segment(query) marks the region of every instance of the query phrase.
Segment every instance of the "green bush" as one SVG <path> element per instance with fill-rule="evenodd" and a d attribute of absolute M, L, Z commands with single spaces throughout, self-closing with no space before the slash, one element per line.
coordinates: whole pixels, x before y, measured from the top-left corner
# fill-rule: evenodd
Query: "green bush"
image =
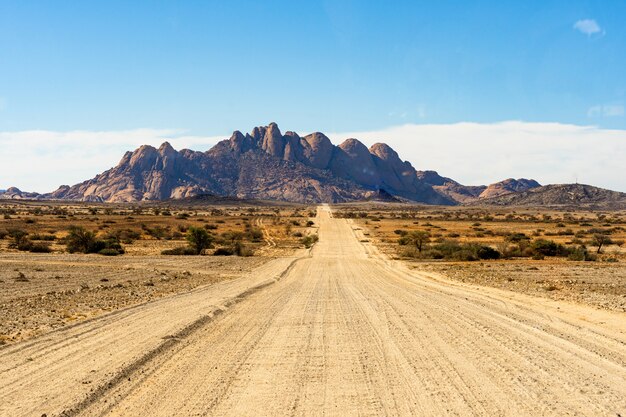
<path fill-rule="evenodd" d="M 301 239 L 301 243 L 307 248 L 309 248 L 315 244 L 318 240 L 319 238 L 317 234 L 311 234 L 313 235 L 308 235 L 304 237 Z"/>
<path fill-rule="evenodd" d="M 598 258 L 594 255 L 589 253 L 587 249 L 583 246 L 579 246 L 579 247 L 571 249 L 569 254 L 568 259 L 572 261 L 594 261 Z"/>
<path fill-rule="evenodd" d="M 110 248 L 106 248 L 99 251 L 98 254 L 106 256 L 116 256 L 121 254 L 124 252 L 119 252 L 118 250 Z"/>
<path fill-rule="evenodd" d="M 562 255 L 560 256 L 565 256 L 568 254 L 566 249 L 561 245 L 553 241 L 544 239 L 537 239 L 530 244 L 530 248 L 532 249 L 534 255 L 539 255 L 552 257 Z"/>
<path fill-rule="evenodd" d="M 246 257 L 249 256 L 253 256 L 253 251 L 249 248 L 239 241 L 235 241 L 231 246 L 221 247 L 215 250 L 213 254 L 215 256 L 230 256 L 234 255 Z"/>
<path fill-rule="evenodd" d="M 228 247 L 220 247 L 215 250 L 213 254 L 215 256 L 230 256 L 234 255 L 234 251 L 232 248 Z"/>
<path fill-rule="evenodd" d="M 421 255 L 417 248 L 408 249 L 404 251 L 404 256 L 417 257 L 428 259 L 444 259 L 464 261 L 469 261 L 499 259 L 502 253 L 488 246 L 475 243 L 459 243 L 455 241 L 442 241 L 442 242 L 430 245 L 423 248 Z"/>
<path fill-rule="evenodd" d="M 184 247 L 178 247 L 171 249 L 164 250 L 160 253 L 163 255 L 196 255 L 196 251 L 192 248 L 183 246 Z"/>
<path fill-rule="evenodd" d="M 505 236 L 504 240 L 508 242 L 515 242 L 515 243 L 526 240 L 527 241 L 531 239 L 526 235 L 523 233 L 516 232 L 518 233 L 511 233 Z"/>
<path fill-rule="evenodd" d="M 51 234 L 32 234 L 30 237 L 31 240 L 44 241 L 52 241 L 56 240 L 56 236 Z"/>
<path fill-rule="evenodd" d="M 118 239 L 114 236 L 107 236 L 106 239 L 98 239 L 95 233 L 87 230 L 81 227 L 70 227 L 69 235 L 65 238 L 65 242 L 68 252 L 73 253 L 100 253 L 105 249 L 112 253 L 114 250 L 118 256 L 119 255 L 125 253 L 123 248 Z"/>
<path fill-rule="evenodd" d="M 194 250 L 195 254 L 199 255 L 203 254 L 206 249 L 211 248 L 214 240 L 213 236 L 207 232 L 207 230 L 203 228 L 193 227 L 189 227 L 187 231 L 186 238 L 190 248 Z"/>

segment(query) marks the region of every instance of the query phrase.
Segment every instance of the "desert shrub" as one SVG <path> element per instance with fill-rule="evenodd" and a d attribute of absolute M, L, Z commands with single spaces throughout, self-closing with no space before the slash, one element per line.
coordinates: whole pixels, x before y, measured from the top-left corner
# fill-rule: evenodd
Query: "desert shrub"
<path fill-rule="evenodd" d="M 165 239 L 166 239 L 170 236 L 169 231 L 165 228 L 160 226 L 156 226 L 153 228 L 144 227 L 145 232 L 150 236 L 151 236 L 158 240 Z"/>
<path fill-rule="evenodd" d="M 261 229 L 257 228 L 251 228 L 247 231 L 246 236 L 250 241 L 254 242 L 258 242 L 262 240 L 263 238 L 263 233 Z"/>
<path fill-rule="evenodd" d="M 8 231 L 4 230 L 0 230 L 0 239 L 4 239 L 9 234 Z"/>
<path fill-rule="evenodd" d="M 477 249 L 476 253 L 479 259 L 489 260 L 490 259 L 499 259 L 501 256 L 500 252 L 494 249 L 489 246 L 481 246 Z"/>
<path fill-rule="evenodd" d="M 217 225 L 213 224 L 205 224 L 204 227 L 206 230 L 215 230 L 219 227 Z"/>
<path fill-rule="evenodd" d="M 232 248 L 228 247 L 220 247 L 216 249 L 213 254 L 215 256 L 230 256 L 234 254 L 234 250 Z"/>
<path fill-rule="evenodd" d="M 544 239 L 537 239 L 530 244 L 530 248 L 532 249 L 534 255 L 549 256 L 553 257 L 554 256 L 564 255 L 563 256 L 567 255 L 567 250 L 561 245 L 553 241 Z"/>
<path fill-rule="evenodd" d="M 104 248 L 98 252 L 98 254 L 106 256 L 116 256 L 121 254 L 124 252 L 119 252 L 118 250 L 111 248 Z"/>
<path fill-rule="evenodd" d="M 68 236 L 65 239 L 65 241 L 68 252 L 73 253 L 79 252 L 80 253 L 94 253 L 105 248 L 103 244 L 99 243 L 95 233 L 81 227 L 71 226 Z"/>
<path fill-rule="evenodd" d="M 38 233 L 30 235 L 30 239 L 32 240 L 41 241 L 52 241 L 56 240 L 56 236 L 55 236 L 51 234 L 39 234 Z"/>
<path fill-rule="evenodd" d="M 107 239 L 112 239 L 117 240 L 125 244 L 132 244 L 133 242 L 141 237 L 141 233 L 137 231 L 130 229 L 120 229 L 111 231 L 106 234 L 104 238 Z"/>
<path fill-rule="evenodd" d="M 292 234 L 294 235 L 292 236 L 297 237 L 303 237 L 303 233 L 301 232 L 296 232 Z"/>
<path fill-rule="evenodd" d="M 70 230 L 68 235 L 65 239 L 66 249 L 71 253 L 100 253 L 106 249 L 109 256 L 114 250 L 118 256 L 119 255 L 125 253 L 123 248 L 118 239 L 114 236 L 108 236 L 104 239 L 98 239 L 95 233 L 80 227 L 73 226 Z"/>
<path fill-rule="evenodd" d="M 12 228 L 8 230 L 8 236 L 14 240 L 9 245 L 10 249 L 11 248 L 17 249 L 21 251 L 26 251 L 30 250 L 32 243 L 28 237 L 28 233 L 21 229 L 16 228 Z"/>
<path fill-rule="evenodd" d="M 37 243 L 31 243 L 29 248 L 29 252 L 36 253 L 49 253 L 53 251 L 48 243 L 39 242 Z"/>
<path fill-rule="evenodd" d="M 309 220 L 306 222 L 306 226 L 309 227 L 315 226 L 313 225 L 315 224 L 314 221 L 310 220 Z"/>
<path fill-rule="evenodd" d="M 230 256 L 234 255 L 247 257 L 248 256 L 253 256 L 253 250 L 247 247 L 240 241 L 235 241 L 232 245 L 224 247 L 220 247 L 214 251 L 213 255 L 218 256 Z"/>
<path fill-rule="evenodd" d="M 160 253 L 163 255 L 196 255 L 196 251 L 194 249 L 187 246 L 182 246 L 184 247 L 178 247 L 171 249 L 164 250 Z"/>
<path fill-rule="evenodd" d="M 211 248 L 214 240 L 214 237 L 205 230 L 206 229 L 195 227 L 189 227 L 187 231 L 186 239 L 190 248 L 194 250 L 195 254 L 199 255 L 203 254 L 206 249 Z"/>
<path fill-rule="evenodd" d="M 319 238 L 317 234 L 312 234 L 304 237 L 300 240 L 303 245 L 307 248 L 311 247 L 317 242 Z"/>
<path fill-rule="evenodd" d="M 529 241 L 530 239 L 528 236 L 523 233 L 517 232 L 515 233 L 511 233 L 507 234 L 504 238 L 505 241 L 510 242 L 514 242 L 516 243 L 524 240 Z"/>
<path fill-rule="evenodd" d="M 589 253 L 585 246 L 580 246 L 570 250 L 568 257 L 569 260 L 574 261 L 594 261 L 598 258 L 594 255 Z"/>
<path fill-rule="evenodd" d="M 408 232 L 405 230 L 396 229 L 395 231 L 394 229 L 394 233 L 397 235 L 403 236 L 407 234 Z"/>
<path fill-rule="evenodd" d="M 488 246 L 475 243 L 467 243 L 461 244 L 454 241 L 446 241 L 429 246 L 424 252 L 423 257 L 431 257 L 434 259 L 450 259 L 466 261 L 498 259 L 502 256 L 499 251 Z"/>

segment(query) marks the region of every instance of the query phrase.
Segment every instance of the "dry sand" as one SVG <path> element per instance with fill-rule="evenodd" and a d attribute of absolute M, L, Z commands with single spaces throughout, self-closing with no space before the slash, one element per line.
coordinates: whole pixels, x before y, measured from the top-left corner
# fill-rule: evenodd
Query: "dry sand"
<path fill-rule="evenodd" d="M 0 416 L 80 415 L 144 416 L 399 415 L 473 415 L 484 416 L 555 415 L 607 416 L 626 415 L 626 315 L 619 313 L 449 280 L 444 277 L 412 271 L 399 262 L 389 260 L 363 239 L 360 230 L 348 220 L 333 219 L 325 206 L 318 213 L 320 241 L 312 251 L 270 261 L 245 276 L 109 314 L 0 349 Z"/>

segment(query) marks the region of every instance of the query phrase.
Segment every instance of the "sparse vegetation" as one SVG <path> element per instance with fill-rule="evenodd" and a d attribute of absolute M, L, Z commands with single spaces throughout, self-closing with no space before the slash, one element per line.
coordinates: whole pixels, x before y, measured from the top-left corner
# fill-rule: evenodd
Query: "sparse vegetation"
<path fill-rule="evenodd" d="M 65 242 L 68 252 L 73 253 L 83 253 L 87 254 L 92 253 L 97 253 L 108 256 L 120 255 L 124 253 L 124 250 L 118 239 L 110 235 L 105 239 L 98 239 L 95 233 L 78 226 L 74 226 L 69 229 L 68 235 L 65 239 Z"/>
<path fill-rule="evenodd" d="M 310 234 L 312 235 L 303 236 L 305 237 L 301 238 L 301 243 L 307 248 L 311 248 L 319 239 L 319 238 L 317 234 Z"/>

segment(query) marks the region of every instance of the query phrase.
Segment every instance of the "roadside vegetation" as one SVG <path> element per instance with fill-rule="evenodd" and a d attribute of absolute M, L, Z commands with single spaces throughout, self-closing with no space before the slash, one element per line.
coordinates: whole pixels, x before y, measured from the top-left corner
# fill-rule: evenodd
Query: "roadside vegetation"
<path fill-rule="evenodd" d="M 335 216 L 356 219 L 377 235 L 383 245 L 395 244 L 395 252 L 398 256 L 412 259 L 454 261 L 502 260 L 522 259 L 541 260 L 549 258 L 576 261 L 595 261 L 618 262 L 626 257 L 626 222 L 624 212 L 574 212 L 525 209 L 518 211 L 507 209 L 420 208 L 416 209 L 382 207 L 377 210 L 362 210 L 347 208 L 339 211 Z"/>
<path fill-rule="evenodd" d="M 290 251 L 307 245 L 309 241 L 302 241 L 305 236 L 314 233 L 315 225 L 314 221 L 315 211 L 309 207 L 293 205 L 275 206 L 187 206 L 155 204 L 146 206 L 123 204 L 65 203 L 5 200 L 0 202 L 0 252 L 19 252 L 90 254 L 135 256 L 140 255 L 165 255 L 270 256 Z"/>

